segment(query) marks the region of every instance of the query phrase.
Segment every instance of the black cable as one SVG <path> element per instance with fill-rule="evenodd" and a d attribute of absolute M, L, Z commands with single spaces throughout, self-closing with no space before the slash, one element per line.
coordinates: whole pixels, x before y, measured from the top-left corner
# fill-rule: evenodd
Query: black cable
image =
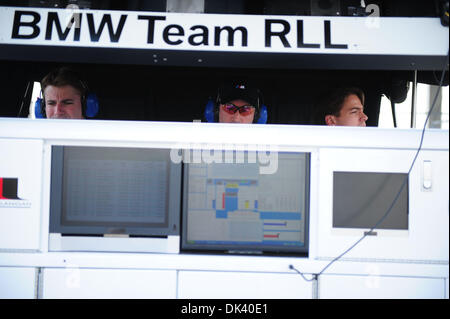
<path fill-rule="evenodd" d="M 394 128 L 397 128 L 396 112 L 395 109 L 395 104 L 391 99 L 391 109 L 392 113 L 393 121 Z"/>
<path fill-rule="evenodd" d="M 409 169 L 406 177 L 393 201 L 386 212 L 383 216 L 369 231 L 364 233 L 364 235 L 351 246 L 325 266 L 319 273 L 313 275 L 313 279 L 307 279 L 302 272 L 295 268 L 291 263 L 288 268 L 296 271 L 296 272 L 300 274 L 305 281 L 311 281 L 315 280 L 327 269 L 334 263 L 340 259 L 349 252 L 355 247 L 364 239 L 376 229 L 386 218 L 390 213 L 393 207 L 394 206 L 408 181 L 410 173 L 412 170 L 419 154 L 422 148 L 425 133 L 427 124 L 431 114 L 434 108 L 441 89 L 443 85 L 443 82 L 446 71 L 447 63 L 449 56 L 449 52 L 445 61 L 444 66 L 439 84 L 439 88 L 436 93 L 429 111 L 427 115 L 421 135 L 419 146 L 414 157 L 411 165 Z"/>
<path fill-rule="evenodd" d="M 28 90 L 29 92 L 30 84 L 33 82 L 29 81 L 28 81 L 24 96 L 23 95 L 21 106 L 17 115 L 17 117 L 20 117 L 23 107 L 25 101 L 28 95 Z"/>
<path fill-rule="evenodd" d="M 316 274 L 311 274 L 314 276 L 310 279 L 306 278 L 303 273 L 296 269 L 293 265 L 289 265 L 289 269 L 291 269 L 295 271 L 299 274 L 300 274 L 303 279 L 308 282 L 310 282 L 316 280 L 317 280 L 318 275 Z"/>

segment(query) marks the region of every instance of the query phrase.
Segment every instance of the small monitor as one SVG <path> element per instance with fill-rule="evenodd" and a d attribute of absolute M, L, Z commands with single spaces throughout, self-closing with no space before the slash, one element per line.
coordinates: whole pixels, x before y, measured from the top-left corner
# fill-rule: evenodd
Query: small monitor
<path fill-rule="evenodd" d="M 334 172 L 333 187 L 333 228 L 371 229 L 381 221 L 377 227 L 378 230 L 408 230 L 408 174 L 402 173 L 347 172 Z"/>
<path fill-rule="evenodd" d="M 180 234 L 179 226 L 181 186 L 181 164 L 173 163 L 170 159 L 170 149 L 162 149 L 68 146 L 52 146 L 50 212 L 50 233 L 59 233 L 65 235 L 93 235 L 116 234 L 134 236 L 166 237 Z"/>
<path fill-rule="evenodd" d="M 184 166 L 184 173 L 182 250 L 196 252 L 214 251 L 223 253 L 250 254 L 290 254 L 307 255 L 309 238 L 308 227 L 309 223 L 310 153 L 278 152 L 267 159 L 262 160 L 266 152 L 234 152 L 227 162 L 227 153 L 232 151 L 224 151 L 222 157 L 215 157 L 223 161 L 204 163 L 189 163 Z"/>

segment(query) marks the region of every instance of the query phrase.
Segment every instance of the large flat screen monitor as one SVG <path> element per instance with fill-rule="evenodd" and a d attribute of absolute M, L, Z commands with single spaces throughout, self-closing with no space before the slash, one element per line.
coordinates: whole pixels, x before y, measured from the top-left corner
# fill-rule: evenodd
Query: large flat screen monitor
<path fill-rule="evenodd" d="M 171 162 L 169 149 L 156 149 L 109 147 L 52 146 L 50 217 L 50 232 L 71 235 L 89 235 L 122 234 L 133 236 L 159 236 L 180 235 L 181 164 Z"/>
<path fill-rule="evenodd" d="M 183 217 L 182 250 L 196 252 L 219 251 L 224 253 L 277 254 L 295 254 L 308 255 L 308 242 L 310 170 L 310 153 L 279 152 L 270 158 L 272 170 L 263 170 L 268 166 L 258 160 L 260 153 L 256 154 L 234 152 L 231 162 L 189 163 L 184 166 Z"/>
<path fill-rule="evenodd" d="M 334 172 L 333 177 L 333 227 L 338 228 L 361 229 L 370 229 L 376 226 L 376 230 L 408 230 L 408 174 L 404 173 L 344 172 Z"/>

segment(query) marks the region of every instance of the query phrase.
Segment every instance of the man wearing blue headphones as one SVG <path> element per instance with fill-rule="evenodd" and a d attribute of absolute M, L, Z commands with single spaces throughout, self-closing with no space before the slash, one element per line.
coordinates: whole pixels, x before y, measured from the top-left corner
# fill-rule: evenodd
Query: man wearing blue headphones
<path fill-rule="evenodd" d="M 267 108 L 262 103 L 262 95 L 259 89 L 249 87 L 243 83 L 230 83 L 219 88 L 215 103 L 212 99 L 208 104 L 205 110 L 205 117 L 208 122 L 233 123 L 256 123 L 265 124 L 267 120 Z"/>
<path fill-rule="evenodd" d="M 92 108 L 96 108 L 95 113 L 98 111 L 98 101 L 91 102 L 91 97 L 87 95 L 88 91 L 86 86 L 77 73 L 71 69 L 66 67 L 62 67 L 51 72 L 44 77 L 41 82 L 42 96 L 44 97 L 36 102 L 36 117 L 45 117 L 51 119 L 85 119 L 87 116 L 92 118 Z"/>

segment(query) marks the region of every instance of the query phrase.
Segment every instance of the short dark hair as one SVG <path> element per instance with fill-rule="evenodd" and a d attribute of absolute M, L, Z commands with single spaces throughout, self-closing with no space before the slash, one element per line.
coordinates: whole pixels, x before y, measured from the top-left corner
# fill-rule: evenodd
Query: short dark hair
<path fill-rule="evenodd" d="M 350 95 L 356 95 L 364 106 L 365 96 L 362 90 L 356 87 L 342 87 L 334 90 L 319 101 L 316 107 L 315 123 L 321 125 L 326 124 L 325 119 L 326 116 L 329 115 L 339 116 L 344 102 L 346 98 Z"/>
<path fill-rule="evenodd" d="M 87 88 L 83 81 L 78 73 L 69 67 L 61 67 L 53 70 L 44 77 L 41 81 L 41 87 L 43 102 L 41 105 L 41 113 L 46 116 L 45 109 L 45 98 L 44 93 L 45 89 L 49 86 L 62 87 L 67 85 L 71 86 L 79 92 L 81 98 L 82 112 L 83 116 L 85 115 L 86 103 Z"/>

